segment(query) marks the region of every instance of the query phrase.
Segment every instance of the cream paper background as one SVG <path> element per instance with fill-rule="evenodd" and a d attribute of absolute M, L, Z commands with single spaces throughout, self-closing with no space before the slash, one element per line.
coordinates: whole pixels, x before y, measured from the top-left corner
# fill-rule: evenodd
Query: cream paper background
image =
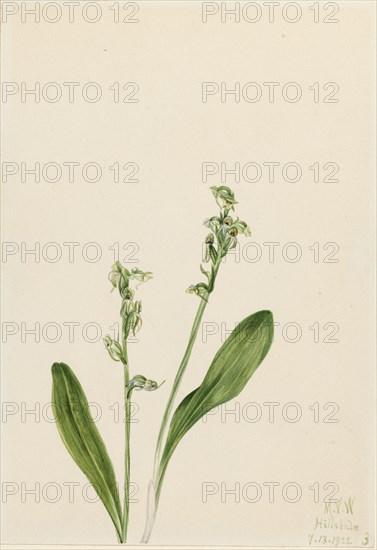
<path fill-rule="evenodd" d="M 128 246 L 120 258 L 137 261 L 128 265 L 154 272 L 154 279 L 139 289 L 145 323 L 138 342 L 130 345 L 131 370 L 166 383 L 156 393 L 135 393 L 138 409 L 132 429 L 132 478 L 139 487 L 131 512 L 129 542 L 138 544 L 144 524 L 147 488 L 158 427 L 171 384 L 185 346 L 199 299 L 184 293 L 188 285 L 200 281 L 201 244 L 206 234 L 201 220 L 218 212 L 208 187 L 221 184 L 220 174 L 202 182 L 202 162 L 228 163 L 297 162 L 303 170 L 300 182 L 285 182 L 280 169 L 271 183 L 265 167 L 261 181 L 252 183 L 228 176 L 225 183 L 235 190 L 240 218 L 248 220 L 263 256 L 251 262 L 255 248 L 242 248 L 239 257 L 230 256 L 220 271 L 216 288 L 205 314 L 203 330 L 215 334 L 200 334 L 180 393 L 180 399 L 199 384 L 222 340 L 221 331 L 232 329 L 245 316 L 260 309 L 271 309 L 277 323 L 275 341 L 267 358 L 238 399 L 196 425 L 179 446 L 169 467 L 151 544 L 307 547 L 316 519 L 324 513 L 325 483 L 337 483 L 341 499 L 355 498 L 352 520 L 360 529 L 352 535 L 352 545 L 374 546 L 374 315 L 373 300 L 374 203 L 373 168 L 374 2 L 337 2 L 339 23 L 324 24 L 323 4 L 320 23 L 313 23 L 312 3 L 301 1 L 302 19 L 292 24 L 281 18 L 285 2 L 277 5 L 274 22 L 269 23 L 265 5 L 259 23 L 221 21 L 219 13 L 201 22 L 201 2 L 139 2 L 138 24 L 114 23 L 110 3 L 101 2 L 103 15 L 95 25 L 82 20 L 80 3 L 74 23 L 67 23 L 67 10 L 59 23 L 21 21 L 20 12 L 2 26 L 3 82 L 80 82 L 76 100 L 69 104 L 66 92 L 59 103 L 25 101 L 17 94 L 3 102 L 3 163 L 97 162 L 104 172 L 98 183 L 85 182 L 79 170 L 72 184 L 65 175 L 58 183 L 22 181 L 19 173 L 3 184 L 2 240 L 19 248 L 56 242 L 63 255 L 56 263 L 18 253 L 3 256 L 3 331 L 16 326 L 3 348 L 2 394 L 3 490 L 3 542 L 10 545 L 106 545 L 116 543 L 112 525 L 101 504 L 83 497 L 86 481 L 65 450 L 51 420 L 51 363 L 66 361 L 77 373 L 98 416 L 98 425 L 114 462 L 118 480 L 122 480 L 123 424 L 114 416 L 122 397 L 122 370 L 108 358 L 101 341 L 89 343 L 95 336 L 93 325 L 85 340 L 82 333 L 85 323 L 98 323 L 104 336 L 118 319 L 119 301 L 106 279 L 114 259 L 113 242 Z M 221 102 L 219 94 L 201 102 L 202 81 L 232 84 L 258 82 L 264 90 L 260 102 Z M 138 104 L 115 103 L 109 85 L 133 81 L 139 84 Z M 115 183 L 109 165 L 135 161 L 139 166 L 138 183 Z M 315 103 L 310 88 L 315 83 L 339 83 L 338 103 Z M 313 182 L 313 163 L 336 162 L 340 168 L 336 183 Z M 83 84 L 96 81 L 104 93 L 99 103 L 88 103 L 80 96 Z M 282 100 L 281 89 L 286 82 L 298 82 L 304 92 L 297 104 Z M 296 504 L 283 499 L 282 488 L 293 481 L 301 486 L 302 496 Z M 288 262 L 281 253 L 285 244 L 294 242 L 303 253 L 299 262 Z M 51 331 L 37 343 L 31 334 L 22 339 L 22 330 L 37 323 Z M 288 422 L 282 408 L 293 401 L 303 411 L 300 421 Z M 81 255 L 91 241 L 103 252 L 98 262 L 90 263 Z M 334 248 L 322 249 L 329 241 L 338 244 L 337 264 L 322 261 Z M 279 82 L 275 101 L 270 104 L 264 82 Z M 313 545 L 322 546 L 319 535 L 336 536 L 338 531 L 316 529 Z M 202 502 L 204 483 L 213 483 L 218 492 Z M 324 343 L 332 328 L 325 323 L 338 324 L 337 343 Z M 258 502 L 248 502 L 255 494 L 249 483 L 259 483 L 263 494 Z M 336 424 L 323 421 L 334 409 L 325 403 L 337 403 Z M 73 343 L 69 343 L 67 322 L 78 322 Z M 267 402 L 277 402 L 274 421 L 269 422 Z M 269 261 L 267 242 L 277 242 L 276 256 Z M 269 503 L 268 482 L 277 482 L 274 501 Z M 72 263 L 65 242 L 78 242 Z M 250 421 L 256 410 L 250 403 L 257 403 L 263 415 L 259 421 Z M 54 331 L 48 323 L 57 323 L 61 339 L 53 344 Z M 312 245 L 318 242 L 321 260 L 314 263 Z M 238 483 L 240 498 L 224 494 Z M 320 421 L 314 423 L 313 403 L 319 403 Z M 312 485 L 320 486 L 320 503 L 315 503 Z M 320 325 L 319 342 L 314 342 L 314 322 Z M 78 483 L 70 503 L 68 483 Z M 24 490 L 36 487 L 41 502 Z M 293 344 L 296 325 L 302 336 Z"/>

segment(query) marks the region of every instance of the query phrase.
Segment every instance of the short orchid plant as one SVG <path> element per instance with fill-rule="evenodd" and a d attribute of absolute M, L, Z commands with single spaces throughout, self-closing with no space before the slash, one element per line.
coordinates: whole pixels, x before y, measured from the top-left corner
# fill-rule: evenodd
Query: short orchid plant
<path fill-rule="evenodd" d="M 146 522 L 142 542 L 147 544 L 152 532 L 168 464 L 179 442 L 195 423 L 212 409 L 235 398 L 243 389 L 268 352 L 273 338 L 273 318 L 270 311 L 260 311 L 249 316 L 239 323 L 216 354 L 200 386 L 187 395 L 173 412 L 176 398 L 196 340 L 204 312 L 214 288 L 219 269 L 227 253 L 236 246 L 238 237 L 251 235 L 248 225 L 233 214 L 237 203 L 231 189 L 225 185 L 211 188 L 220 211 L 217 215 L 205 220 L 204 224 L 210 231 L 205 239 L 203 259 L 200 268 L 205 280 L 189 286 L 186 292 L 196 295 L 200 300 L 186 349 L 172 385 L 163 416 L 157 440 L 152 478 L 149 483 Z M 127 344 L 130 336 L 136 334 L 142 328 L 141 301 L 135 298 L 138 287 L 152 278 L 152 273 L 135 268 L 130 270 L 117 261 L 112 267 L 109 278 L 113 290 L 118 289 L 120 299 L 121 334 L 116 339 L 106 336 L 103 341 L 111 358 L 123 366 L 123 376 L 125 428 L 124 439 L 124 480 L 123 503 L 121 503 L 115 471 L 104 442 L 91 416 L 87 398 L 78 379 L 70 367 L 64 363 L 54 363 L 52 367 L 53 386 L 52 401 L 55 419 L 62 440 L 71 456 L 93 486 L 104 505 L 114 525 L 119 543 L 126 543 L 130 511 L 131 425 L 131 405 L 135 390 L 155 391 L 162 385 L 140 374 L 131 375 Z"/>

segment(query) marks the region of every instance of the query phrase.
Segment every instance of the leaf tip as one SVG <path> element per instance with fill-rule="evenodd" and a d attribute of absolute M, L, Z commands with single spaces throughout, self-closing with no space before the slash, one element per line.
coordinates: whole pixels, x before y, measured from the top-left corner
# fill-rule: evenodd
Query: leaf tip
<path fill-rule="evenodd" d="M 51 368 L 51 370 L 52 376 L 56 375 L 60 369 L 60 363 L 54 362 Z"/>
<path fill-rule="evenodd" d="M 55 362 L 54 362 L 51 368 L 52 376 L 53 378 L 63 373 L 67 373 L 66 374 L 71 370 L 65 363 L 59 362 L 61 363 Z"/>
<path fill-rule="evenodd" d="M 273 313 L 269 310 L 264 310 L 261 312 L 264 316 L 266 321 L 270 323 L 273 323 Z"/>

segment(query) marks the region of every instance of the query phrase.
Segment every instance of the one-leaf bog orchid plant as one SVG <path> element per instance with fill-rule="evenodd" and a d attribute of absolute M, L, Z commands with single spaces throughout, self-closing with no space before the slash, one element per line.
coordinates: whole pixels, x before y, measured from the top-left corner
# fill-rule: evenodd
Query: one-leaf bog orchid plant
<path fill-rule="evenodd" d="M 268 352 L 273 338 L 273 314 L 266 310 L 255 313 L 242 320 L 217 352 L 200 386 L 187 395 L 173 412 L 175 401 L 195 343 L 205 309 L 213 292 L 220 266 L 229 251 L 236 247 L 239 235 L 250 236 L 250 230 L 245 222 L 234 216 L 236 201 L 233 192 L 226 186 L 210 187 L 221 212 L 217 215 L 205 220 L 204 224 L 211 232 L 205 237 L 203 262 L 200 266 L 204 281 L 189 286 L 187 292 L 196 295 L 200 300 L 187 345 L 173 383 L 163 416 L 157 440 L 152 478 L 149 483 L 147 516 L 142 542 L 147 543 L 151 535 L 166 473 L 169 462 L 177 446 L 186 433 L 210 410 L 235 398 L 243 389 Z M 152 273 L 133 268 L 129 270 L 116 261 L 109 275 L 112 290 L 117 289 L 121 300 L 121 334 L 116 340 L 107 335 L 103 341 L 111 358 L 123 366 L 124 413 L 124 468 L 123 505 L 121 501 L 113 465 L 105 445 L 91 415 L 85 393 L 79 381 L 69 366 L 63 363 L 54 363 L 52 367 L 53 386 L 52 397 L 53 410 L 57 426 L 62 440 L 73 459 L 91 483 L 106 509 L 114 525 L 119 543 L 126 543 L 130 508 L 130 474 L 131 462 L 130 439 L 131 402 L 135 390 L 155 391 L 162 385 L 139 374 L 131 375 L 127 346 L 128 338 L 142 328 L 141 301 L 134 298 L 139 286 L 152 278 Z"/>

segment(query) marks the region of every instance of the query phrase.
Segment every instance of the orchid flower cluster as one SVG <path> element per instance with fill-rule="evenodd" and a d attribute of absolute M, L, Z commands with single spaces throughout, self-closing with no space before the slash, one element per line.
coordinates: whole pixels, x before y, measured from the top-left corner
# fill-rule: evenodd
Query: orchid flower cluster
<path fill-rule="evenodd" d="M 122 321 L 122 335 L 123 343 L 119 342 L 119 335 L 116 340 L 107 335 L 103 340 L 106 348 L 110 356 L 114 361 L 119 361 L 127 365 L 127 359 L 126 346 L 127 340 L 131 333 L 135 336 L 142 326 L 142 321 L 141 314 L 142 308 L 140 300 L 134 300 L 135 290 L 131 289 L 130 282 L 135 280 L 137 283 L 135 289 L 142 283 L 146 282 L 154 276 L 151 272 L 144 272 L 136 268 L 129 270 L 118 261 L 113 265 L 108 277 L 112 285 L 112 291 L 117 288 L 122 300 L 120 314 Z M 136 375 L 127 383 L 129 395 L 134 389 L 141 390 L 152 391 L 160 387 L 155 381 L 146 379 L 143 375 Z"/>
<path fill-rule="evenodd" d="M 195 285 L 190 285 L 187 290 L 188 293 L 197 295 L 207 301 L 209 295 L 213 290 L 216 277 L 219 266 L 222 260 L 230 250 L 236 247 L 237 243 L 237 237 L 240 233 L 246 236 L 251 236 L 251 232 L 247 224 L 239 219 L 238 217 L 234 219 L 229 215 L 230 211 L 234 211 L 234 206 L 237 202 L 231 189 L 226 186 L 214 186 L 210 188 L 220 209 L 220 216 L 214 216 L 204 221 L 204 225 L 212 231 L 205 238 L 204 248 L 203 263 L 211 263 L 210 270 L 206 270 L 201 263 L 200 269 L 207 279 L 207 283 L 201 282 Z"/>

